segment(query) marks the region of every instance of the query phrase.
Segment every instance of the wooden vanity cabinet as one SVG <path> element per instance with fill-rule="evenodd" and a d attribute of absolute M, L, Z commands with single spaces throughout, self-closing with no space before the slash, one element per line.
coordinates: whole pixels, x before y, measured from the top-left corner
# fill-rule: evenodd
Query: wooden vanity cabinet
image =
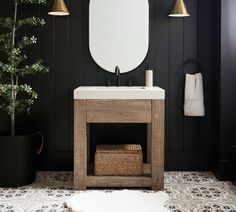
<path fill-rule="evenodd" d="M 164 99 L 133 100 L 127 99 L 128 100 L 96 99 L 97 100 L 89 99 L 75 99 L 74 102 L 74 189 L 79 190 L 83 190 L 89 187 L 149 187 L 154 190 L 162 190 L 164 187 Z M 143 176 L 95 176 L 89 172 L 89 165 L 88 161 L 89 149 L 89 123 L 147 123 L 147 163 L 143 164 Z"/>

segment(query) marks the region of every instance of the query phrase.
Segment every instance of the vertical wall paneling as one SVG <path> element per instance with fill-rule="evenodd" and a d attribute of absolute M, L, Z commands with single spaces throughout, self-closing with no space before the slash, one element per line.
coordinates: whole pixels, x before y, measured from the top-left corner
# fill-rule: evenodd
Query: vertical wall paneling
<path fill-rule="evenodd" d="M 184 61 L 185 61 L 190 58 L 197 61 L 198 59 L 198 1 L 200 0 L 189 0 L 185 2 L 188 9 L 191 13 L 190 17 L 184 19 Z M 199 118 L 197 117 L 190 117 L 184 116 L 184 120 L 183 124 L 184 130 L 184 151 L 187 152 L 194 152 L 198 149 L 196 147 L 198 139 L 198 122 Z M 189 74 L 195 73 L 199 71 L 197 66 L 195 65 L 197 64 L 187 64 L 184 68 L 184 73 L 191 73 Z M 185 82 L 185 74 L 183 77 L 183 85 Z"/>
<path fill-rule="evenodd" d="M 165 104 L 165 149 L 166 151 L 170 151 L 170 106 L 169 108 L 170 100 L 170 80 L 169 82 L 170 74 L 170 68 L 169 61 L 170 63 L 169 55 L 170 45 L 169 41 L 170 37 L 170 26 L 169 28 L 170 21 L 168 17 L 167 19 L 168 11 L 170 8 L 170 1 L 155 1 L 156 3 L 156 20 L 157 22 L 155 28 L 155 32 L 157 43 L 157 48 L 155 48 L 156 53 L 157 69 L 157 85 L 165 89 L 165 97 L 166 95 Z"/>
<path fill-rule="evenodd" d="M 103 86 L 105 86 L 109 84 L 111 85 L 115 85 L 116 81 L 115 80 L 114 74 L 109 72 L 103 71 L 105 70 L 100 70 L 102 73 L 101 72 L 98 76 L 98 85 Z"/>
<path fill-rule="evenodd" d="M 55 72 L 55 18 L 47 14 L 47 8 L 41 7 L 41 16 L 46 20 L 46 25 L 42 28 L 40 28 L 40 40 L 41 56 L 45 64 L 50 67 L 50 72 L 42 75 L 41 76 L 40 102 L 40 106 L 41 110 L 40 112 L 41 116 L 40 123 L 41 121 L 41 129 L 44 135 L 45 139 L 45 146 L 44 148 L 46 152 L 54 152 L 54 136 L 55 138 L 54 129 L 54 94 Z"/>
<path fill-rule="evenodd" d="M 218 35 L 212 33 L 212 24 L 215 19 L 212 19 L 212 9 L 211 11 L 212 3 L 209 1 L 204 1 L 198 0 L 199 7 L 198 14 L 198 41 L 199 39 L 198 46 L 198 60 L 202 67 L 203 77 L 204 89 L 205 117 L 199 118 L 198 125 L 198 133 L 197 150 L 198 152 L 207 153 L 211 154 L 213 145 L 212 141 L 212 127 L 213 113 L 212 115 L 213 107 L 212 103 L 213 101 L 213 86 L 213 75 L 214 71 L 212 68 L 212 61 L 214 62 L 210 56 L 212 53 L 212 37 Z M 209 18 L 204 18 L 207 16 Z M 215 5 L 215 0 L 214 3 Z"/>
<path fill-rule="evenodd" d="M 219 114 L 220 108 L 220 88 L 221 90 L 220 83 L 220 79 L 221 73 L 220 75 L 221 59 L 221 44 L 220 46 L 221 40 L 221 16 L 218 14 L 221 14 L 221 0 L 216 0 L 213 6 L 213 20 L 215 20 L 213 23 L 213 34 L 215 35 L 213 38 L 213 59 L 212 68 L 214 71 L 213 77 L 214 81 L 213 86 L 214 91 L 213 96 L 213 106 L 214 104 L 213 113 L 215 114 Z M 221 123 L 220 119 L 221 119 L 220 115 L 216 116 L 217 115 L 213 116 L 213 135 L 214 145 L 213 149 L 215 157 L 215 161 L 214 165 L 215 165 L 214 169 L 218 169 L 218 157 L 220 153 L 220 143 L 221 135 L 220 128 Z"/>
<path fill-rule="evenodd" d="M 70 81 L 69 88 L 69 99 L 68 97 L 69 105 L 69 112 L 68 110 L 69 116 L 69 149 L 71 153 L 73 150 L 73 137 L 74 139 L 73 132 L 73 100 L 72 102 L 73 96 L 73 90 L 80 85 L 82 85 L 83 81 L 84 60 L 84 56 L 83 51 L 80 51 L 83 49 L 84 41 L 83 36 L 84 38 L 84 23 L 85 25 L 84 20 L 83 15 L 84 17 L 83 10 L 83 1 L 70 1 L 70 5 L 69 28 L 70 32 L 69 33 L 69 70 L 69 83 Z"/>
<path fill-rule="evenodd" d="M 129 85 L 130 82 L 132 86 L 136 86 L 140 85 L 144 83 L 142 79 L 142 83 L 141 80 L 141 73 L 143 73 L 145 68 L 145 64 L 141 64 L 139 68 L 139 70 L 135 70 L 130 72 L 126 74 L 125 75 L 126 79 L 125 77 L 125 85 Z"/>
<path fill-rule="evenodd" d="M 215 24 L 214 32 L 218 32 L 218 36 L 216 38 L 214 43 L 217 54 L 214 54 L 214 75 L 216 82 L 214 87 L 216 90 L 216 94 L 214 97 L 214 104 L 216 104 L 214 117 L 218 122 L 213 123 L 216 129 L 214 133 L 216 146 L 216 159 L 215 161 L 216 165 L 215 169 L 217 177 L 222 180 L 235 180 L 236 178 L 235 152 L 236 136 L 235 132 L 236 128 L 235 122 L 236 116 L 235 110 L 236 104 L 236 98 L 234 93 L 236 72 L 235 73 L 236 62 L 235 58 L 236 54 L 236 38 L 235 33 L 236 29 L 235 25 L 236 15 L 236 1 L 232 0 L 218 0 L 216 4 L 214 12 L 216 21 Z"/>
<path fill-rule="evenodd" d="M 170 57 L 170 106 L 169 104 L 170 110 L 171 123 L 170 126 L 170 151 L 175 152 L 179 152 L 183 151 L 183 107 L 182 109 L 183 101 L 183 67 L 182 67 L 184 51 L 183 48 L 184 36 L 183 38 L 184 27 L 183 22 L 184 24 L 183 18 L 170 18 L 170 47 L 169 51 Z M 171 4 L 173 5 L 174 0 Z"/>
<path fill-rule="evenodd" d="M 156 1 L 149 1 L 149 15 L 150 19 L 149 36 L 149 44 L 152 44 L 149 46 L 149 50 L 146 60 L 147 58 L 147 65 L 146 70 L 148 67 L 150 63 L 150 68 L 153 69 L 153 84 L 156 85 L 157 83 L 157 62 L 155 51 L 156 41 L 157 37 L 156 36 L 155 29 L 157 25 L 156 14 L 156 9 L 155 11 L 156 5 Z M 140 70 L 143 71 L 145 70 Z"/>
<path fill-rule="evenodd" d="M 211 62 L 212 54 L 212 31 L 211 27 L 212 21 L 211 15 L 213 0 L 185 0 L 191 16 L 187 18 L 169 18 L 168 15 L 175 0 L 149 0 L 150 14 L 149 51 L 141 65 L 129 73 L 121 75 L 121 85 L 128 85 L 129 81 L 134 85 L 145 85 L 145 70 L 150 65 L 154 72 L 154 84 L 164 88 L 166 93 L 165 110 L 165 167 L 169 170 L 207 170 L 211 168 L 211 162 L 210 158 L 212 147 L 212 66 Z M 89 51 L 89 0 L 65 0 L 70 12 L 70 17 L 52 17 L 47 14 L 51 6 L 36 9 L 26 8 L 24 15 L 40 14 L 46 21 L 46 25 L 36 30 L 39 35 L 39 40 L 37 48 L 30 52 L 32 56 L 32 60 L 40 56 L 50 68 L 50 73 L 27 79 L 39 93 L 40 97 L 32 109 L 31 117 L 25 116 L 19 117 L 19 126 L 32 127 L 42 131 L 45 138 L 45 148 L 40 163 L 40 169 L 58 170 L 67 170 L 72 169 L 73 159 L 73 91 L 76 87 L 86 85 L 106 85 L 109 80 L 111 85 L 115 85 L 116 79 L 114 74 L 106 72 L 93 61 Z M 201 118 L 188 118 L 183 116 L 184 84 L 184 76 L 183 71 L 190 72 L 194 71 L 194 66 L 190 65 L 183 70 L 183 62 L 188 58 L 198 60 L 203 68 L 206 112 L 206 116 Z M 146 125 L 102 125 L 92 124 L 91 129 L 92 148 L 95 149 L 95 144 L 106 142 L 124 142 L 141 143 L 145 151 L 146 137 Z M 6 1 L 0 9 L 0 14 L 11 14 L 12 9 Z M 0 126 L 4 130 L 9 123 L 9 118 L 1 113 Z"/>
<path fill-rule="evenodd" d="M 89 47 L 89 0 L 84 0 L 83 3 L 83 32 L 84 30 L 83 37 L 83 51 L 85 62 L 84 69 L 82 70 L 83 74 L 82 79 L 82 85 L 97 85 L 98 75 L 98 67 L 97 65 L 92 58 L 90 54 Z"/>
<path fill-rule="evenodd" d="M 58 63 L 55 63 L 55 70 L 56 74 L 54 84 L 55 82 L 55 92 L 54 96 L 55 100 L 55 118 L 54 122 L 55 124 L 55 146 L 54 151 L 68 151 L 68 94 L 68 74 L 64 73 L 69 71 L 68 62 L 68 27 L 69 21 L 68 23 L 69 17 L 59 17 L 55 19 L 55 59 Z M 63 49 L 63 51 L 60 50 Z"/>

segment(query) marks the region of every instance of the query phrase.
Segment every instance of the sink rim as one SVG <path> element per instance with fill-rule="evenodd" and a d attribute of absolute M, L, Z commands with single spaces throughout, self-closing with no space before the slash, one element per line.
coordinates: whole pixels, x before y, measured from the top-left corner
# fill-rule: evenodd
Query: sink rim
<path fill-rule="evenodd" d="M 159 87 L 155 86 L 154 87 L 134 86 L 130 87 L 126 86 L 119 86 L 121 87 L 115 86 L 108 86 L 110 87 L 104 86 L 81 86 L 75 89 L 74 90 L 74 99 L 114 99 L 112 100 L 118 99 L 122 100 L 122 99 L 126 100 L 127 99 L 165 99 L 165 90 Z"/>
<path fill-rule="evenodd" d="M 140 86 L 81 86 L 75 89 L 76 91 L 76 89 L 83 90 L 107 90 L 105 91 L 114 90 L 142 90 L 163 90 L 163 89 L 157 86 L 150 87 Z"/>
<path fill-rule="evenodd" d="M 137 87 L 131 86 L 133 87 L 123 86 L 111 86 L 107 87 L 103 86 L 96 86 L 91 89 L 98 90 L 109 90 L 107 91 L 114 90 L 142 90 L 146 88 L 144 87 Z"/>

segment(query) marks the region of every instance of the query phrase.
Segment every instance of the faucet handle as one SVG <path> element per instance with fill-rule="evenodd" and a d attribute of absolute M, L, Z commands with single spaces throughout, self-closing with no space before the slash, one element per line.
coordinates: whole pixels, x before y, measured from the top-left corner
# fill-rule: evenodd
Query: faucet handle
<path fill-rule="evenodd" d="M 120 70 L 118 66 L 116 66 L 115 69 L 115 74 L 118 75 L 120 74 Z"/>
<path fill-rule="evenodd" d="M 106 86 L 109 87 L 111 86 L 111 83 L 109 79 L 107 79 Z"/>
<path fill-rule="evenodd" d="M 128 82 L 128 86 L 131 87 L 132 85 L 132 80 L 129 80 Z"/>

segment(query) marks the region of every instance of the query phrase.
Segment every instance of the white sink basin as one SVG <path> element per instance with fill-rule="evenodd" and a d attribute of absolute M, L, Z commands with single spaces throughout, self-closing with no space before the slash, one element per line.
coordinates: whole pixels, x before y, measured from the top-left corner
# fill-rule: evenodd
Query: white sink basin
<path fill-rule="evenodd" d="M 97 86 L 95 87 L 91 87 L 92 89 L 105 90 L 103 89 L 108 90 L 136 90 L 145 89 L 145 87 L 141 87 L 140 85 L 140 87 L 134 86 L 130 87 L 122 86 L 119 87 L 115 86 L 106 87 L 108 86 L 104 87 L 106 86 Z"/>
<path fill-rule="evenodd" d="M 165 91 L 162 89 L 158 87 L 145 87 L 141 86 L 135 87 L 137 86 L 128 87 L 122 86 L 118 87 L 112 86 L 108 87 L 104 86 L 83 86 L 76 88 L 74 91 L 74 99 L 164 99 L 165 97 Z"/>

